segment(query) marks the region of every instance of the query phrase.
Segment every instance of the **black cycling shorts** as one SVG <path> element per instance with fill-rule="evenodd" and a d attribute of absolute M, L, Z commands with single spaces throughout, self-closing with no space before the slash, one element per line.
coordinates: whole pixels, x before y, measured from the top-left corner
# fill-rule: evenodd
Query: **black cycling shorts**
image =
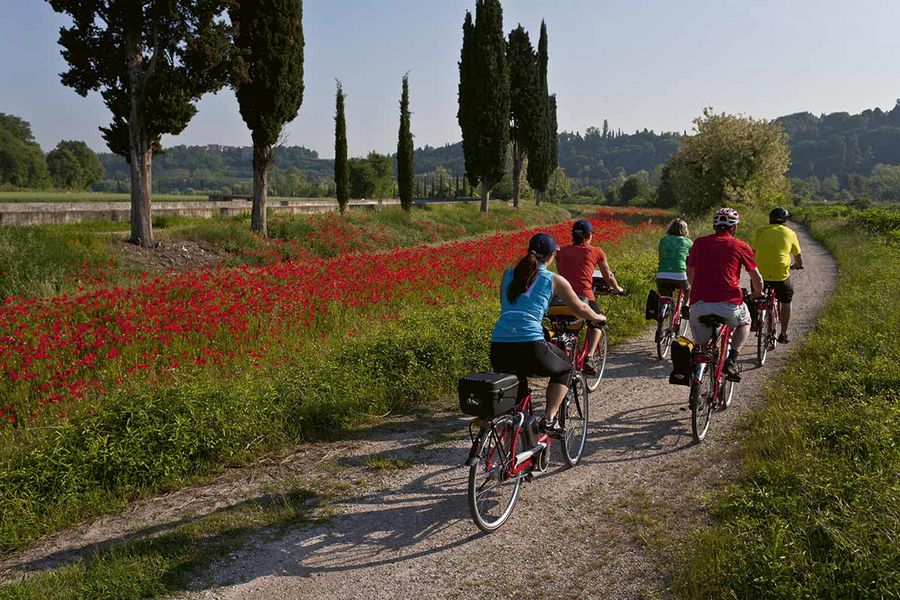
<path fill-rule="evenodd" d="M 764 284 L 766 289 L 771 288 L 775 290 L 776 297 L 780 303 L 787 304 L 791 304 L 794 293 L 793 285 L 789 278 L 783 281 L 765 281 Z"/>
<path fill-rule="evenodd" d="M 490 351 L 490 361 L 494 372 L 516 374 L 519 378 L 519 398 L 527 392 L 527 377 L 534 376 L 540 376 L 549 377 L 551 382 L 567 385 L 571 368 L 569 360 L 560 348 L 544 340 L 529 342 L 491 342 Z"/>
<path fill-rule="evenodd" d="M 659 293 L 664 296 L 674 296 L 675 290 L 679 289 L 684 290 L 686 294 L 690 288 L 689 284 L 687 280 L 679 280 L 663 278 L 657 278 L 656 282 Z"/>

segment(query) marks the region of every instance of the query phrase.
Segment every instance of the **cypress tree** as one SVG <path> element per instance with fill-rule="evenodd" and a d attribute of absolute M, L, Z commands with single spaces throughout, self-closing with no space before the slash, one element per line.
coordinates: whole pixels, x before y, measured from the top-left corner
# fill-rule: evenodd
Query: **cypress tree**
<path fill-rule="evenodd" d="M 510 135 L 513 156 L 513 206 L 519 208 L 521 171 L 529 147 L 533 145 L 531 140 L 536 134 L 535 130 L 541 116 L 541 112 L 538 107 L 543 97 L 540 83 L 538 61 L 528 35 L 524 28 L 520 25 L 510 32 L 507 53 L 510 75 L 510 116 L 511 120 Z"/>
<path fill-rule="evenodd" d="M 537 104 L 537 110 L 540 114 L 535 130 L 535 135 L 528 150 L 529 159 L 528 163 L 527 176 L 529 183 L 535 191 L 535 196 L 538 203 L 545 193 L 552 173 L 555 168 L 556 136 L 555 116 L 551 116 L 551 110 L 555 110 L 555 98 L 551 101 L 547 80 L 548 64 L 548 40 L 546 24 L 542 21 L 537 55 L 541 92 L 541 99 Z"/>
<path fill-rule="evenodd" d="M 343 214 L 347 206 L 349 190 L 349 167 L 347 145 L 345 110 L 345 96 L 340 81 L 337 80 L 335 126 L 335 192 L 341 214 Z"/>
<path fill-rule="evenodd" d="M 242 117 L 250 130 L 253 143 L 253 202 L 250 228 L 266 236 L 267 231 L 266 208 L 268 181 L 276 147 L 285 125 L 296 117 L 302 103 L 304 90 L 303 77 L 304 40 L 302 26 L 302 0 L 256 0 L 236 3 L 231 6 L 229 13 L 233 28 L 233 43 L 236 49 L 232 80 Z"/>
<path fill-rule="evenodd" d="M 490 190 L 504 175 L 507 146 L 509 138 L 509 69 L 506 59 L 506 44 L 502 28 L 502 9 L 499 0 L 477 0 L 475 24 L 468 12 L 464 24 L 463 47 L 461 52 L 458 120 L 462 131 L 463 145 L 467 175 L 473 183 L 481 181 L 481 211 L 487 213 Z"/>
<path fill-rule="evenodd" d="M 414 151 L 410 120 L 409 103 L 408 74 L 403 77 L 402 84 L 402 92 L 400 104 L 400 123 L 397 156 L 398 185 L 401 205 L 408 212 L 412 207 L 414 170 Z"/>

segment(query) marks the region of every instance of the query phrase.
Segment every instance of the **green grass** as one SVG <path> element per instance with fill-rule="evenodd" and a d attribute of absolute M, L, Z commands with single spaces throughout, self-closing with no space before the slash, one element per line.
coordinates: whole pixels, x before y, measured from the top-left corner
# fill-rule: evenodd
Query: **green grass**
<path fill-rule="evenodd" d="M 375 457 L 367 457 L 362 463 L 364 468 L 374 471 L 394 471 L 406 469 L 412 466 L 412 462 L 405 459 L 373 456 Z"/>
<path fill-rule="evenodd" d="M 170 530 L 155 536 L 139 536 L 134 540 L 100 549 L 81 562 L 30 577 L 21 583 L 0 585 L 0 600 L 43 600 L 48 598 L 68 600 L 153 598 L 188 589 L 193 574 L 238 548 L 247 537 L 265 530 L 274 533 L 289 527 L 296 527 L 313 522 L 322 522 L 321 518 L 313 516 L 313 509 L 318 499 L 314 493 L 301 489 L 274 490 L 266 496 L 175 526 Z"/>
<path fill-rule="evenodd" d="M 801 211 L 814 237 L 825 244 L 840 265 L 838 287 L 805 345 L 792 357 L 784 370 L 767 386 L 765 407 L 747 423 L 742 444 L 743 475 L 714 503 L 713 527 L 699 534 L 685 547 L 680 570 L 675 573 L 676 590 L 683 598 L 900 598 L 900 383 L 900 308 L 896 299 L 900 288 L 900 245 L 863 229 L 858 212 L 829 209 Z"/>
<path fill-rule="evenodd" d="M 125 202 L 130 201 L 130 193 L 119 193 L 59 190 L 55 191 L 44 190 L 40 191 L 0 191 L 0 203 L 54 202 Z M 153 201 L 208 201 L 207 195 L 153 194 Z"/>

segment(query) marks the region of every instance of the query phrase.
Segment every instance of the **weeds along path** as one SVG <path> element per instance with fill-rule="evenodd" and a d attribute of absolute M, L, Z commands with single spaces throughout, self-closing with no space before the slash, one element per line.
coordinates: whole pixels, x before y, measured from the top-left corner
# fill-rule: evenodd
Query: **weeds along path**
<path fill-rule="evenodd" d="M 551 597 L 641 598 L 667 596 L 672 542 L 706 522 L 707 495 L 735 472 L 737 424 L 761 397 L 764 381 L 782 367 L 790 349 L 801 344 L 835 285 L 836 265 L 824 249 L 799 230 L 806 269 L 793 273 L 796 288 L 791 345 L 772 352 L 764 369 L 755 369 L 753 337 L 742 352 L 743 378 L 730 411 L 717 414 L 704 444 L 692 445 L 686 388 L 667 385 L 669 363 L 656 361 L 651 332 L 613 349 L 602 388 L 591 396 L 592 425 L 582 465 L 564 470 L 555 447 L 552 468 L 525 486 L 513 516 L 501 530 L 491 535 L 480 534 L 469 518 L 465 494 L 466 469 L 460 466 L 467 452 L 466 420 L 454 411 L 428 409 L 343 442 L 310 446 L 248 469 L 236 470 L 208 485 L 191 487 L 134 507 L 128 514 L 109 517 L 53 538 L 0 567 L 7 577 L 52 568 L 86 555 L 103 544 L 169 531 L 197 516 L 249 501 L 287 486 L 328 491 L 316 504 L 325 520 L 319 524 L 262 526 L 243 533 L 238 543 L 216 556 L 174 595 L 180 598 L 459 598 L 490 597 L 528 598 Z"/>

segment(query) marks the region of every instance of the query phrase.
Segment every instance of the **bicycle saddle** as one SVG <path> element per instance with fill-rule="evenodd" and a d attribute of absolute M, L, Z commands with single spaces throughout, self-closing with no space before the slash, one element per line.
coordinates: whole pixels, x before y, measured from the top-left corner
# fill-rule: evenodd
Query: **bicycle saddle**
<path fill-rule="evenodd" d="M 714 327 L 726 324 L 725 319 L 717 315 L 713 314 L 709 314 L 707 315 L 703 315 L 698 318 L 699 322 L 710 327 Z"/>

